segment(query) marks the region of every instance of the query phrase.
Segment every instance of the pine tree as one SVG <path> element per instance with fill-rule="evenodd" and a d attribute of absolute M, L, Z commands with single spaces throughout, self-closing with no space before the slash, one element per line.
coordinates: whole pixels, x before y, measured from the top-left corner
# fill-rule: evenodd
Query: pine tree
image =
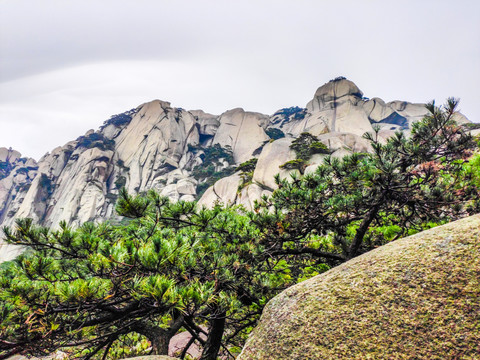
<path fill-rule="evenodd" d="M 256 219 L 260 227 L 269 228 L 262 244 L 267 250 L 266 256 L 283 257 L 287 259 L 301 259 L 301 265 L 308 256 L 318 263 L 334 266 L 395 238 L 441 223 L 453 220 L 478 210 L 479 189 L 471 180 L 465 178 L 464 166 L 476 145 L 471 136 L 453 121 L 458 101 L 450 98 L 444 108 L 439 108 L 433 103 L 427 105 L 430 115 L 414 124 L 409 138 L 401 131 L 384 143 L 380 140 L 377 128 L 373 134 L 368 133 L 364 136 L 371 142 L 372 152 L 363 154 L 357 153 L 347 156 L 342 159 L 327 157 L 314 174 L 303 176 L 293 175 L 291 179 L 276 179 L 279 188 L 272 197 L 263 199 L 257 206 L 258 215 Z"/>
<path fill-rule="evenodd" d="M 0 359 L 19 352 L 37 355 L 49 353 L 59 348 L 76 350 L 70 355 L 88 359 L 103 351 L 104 355 L 126 334 L 137 333 L 149 338 L 153 354 L 167 354 L 170 338 L 183 326 L 204 348 L 202 359 L 216 359 L 220 350 L 227 353 L 232 346 L 241 346 L 244 333 L 253 326 L 267 300 L 272 297 L 276 290 L 284 287 L 283 279 L 277 272 L 269 273 L 256 263 L 256 256 L 260 248 L 254 243 L 259 237 L 260 230 L 251 224 L 249 216 L 241 213 L 240 209 L 217 206 L 213 209 L 198 209 L 194 203 L 180 202 L 174 204 L 152 192 L 145 197 L 132 197 L 123 190 L 117 207 L 118 213 L 131 219 L 126 225 L 86 224 L 75 231 L 62 224 L 59 232 L 34 226 L 31 220 L 20 220 L 15 230 L 5 229 L 7 242 L 30 247 L 27 251 L 11 263 L 6 263 L 0 275 L 0 304 L 2 315 L 0 330 Z"/>
<path fill-rule="evenodd" d="M 328 157 L 315 173 L 277 181 L 279 189 L 259 203 L 255 212 L 248 212 L 239 207 L 216 206 L 212 209 L 198 208 L 195 203 L 185 202 L 172 203 L 152 191 L 145 196 L 132 196 L 122 189 L 117 207 L 117 212 L 128 220 L 116 225 L 87 223 L 75 230 L 62 223 L 58 231 L 37 226 L 29 219 L 19 220 L 15 229 L 4 228 L 6 242 L 27 247 L 17 259 L 0 265 L 0 360 L 15 354 L 43 355 L 62 348 L 68 351 L 71 358 L 115 358 L 114 351 L 129 336 L 143 336 L 148 339 L 153 354 L 166 354 L 171 337 L 184 328 L 203 348 L 202 360 L 214 360 L 221 354 L 227 356 L 242 346 L 246 336 L 258 319 L 266 302 L 286 286 L 326 270 L 398 237 L 479 211 L 479 156 L 469 160 L 475 145 L 474 140 L 452 121 L 457 104 L 452 98 L 443 109 L 428 105 L 431 115 L 413 125 L 410 137 L 400 132 L 385 143 L 381 143 L 377 133 L 365 135 L 372 145 L 372 153 L 353 154 L 342 159 Z M 307 155 L 321 147 L 314 138 L 308 137 Z"/>

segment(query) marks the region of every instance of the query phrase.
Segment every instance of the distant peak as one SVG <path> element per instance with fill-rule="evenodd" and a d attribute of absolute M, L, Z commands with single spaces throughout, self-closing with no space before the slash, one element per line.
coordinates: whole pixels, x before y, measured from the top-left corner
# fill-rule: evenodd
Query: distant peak
<path fill-rule="evenodd" d="M 315 94 L 315 97 L 320 97 L 324 96 L 328 97 L 337 98 L 348 95 L 351 95 L 362 98 L 364 93 L 358 88 L 356 84 L 342 76 L 341 76 L 332 80 L 318 88 Z"/>

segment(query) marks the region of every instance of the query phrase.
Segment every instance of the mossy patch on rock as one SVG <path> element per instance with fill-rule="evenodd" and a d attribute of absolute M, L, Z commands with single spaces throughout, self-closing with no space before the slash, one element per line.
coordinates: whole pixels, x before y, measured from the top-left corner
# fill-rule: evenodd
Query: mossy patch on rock
<path fill-rule="evenodd" d="M 363 255 L 325 273 L 293 286 L 276 297 L 267 305 L 259 325 L 249 339 L 238 360 L 258 359 L 478 359 L 480 355 L 480 232 L 480 215 L 476 215 L 396 241 Z"/>
<path fill-rule="evenodd" d="M 169 356 L 161 355 L 151 355 L 147 356 L 141 356 L 132 358 L 124 359 L 122 360 L 178 360 L 178 358 L 174 358 Z"/>

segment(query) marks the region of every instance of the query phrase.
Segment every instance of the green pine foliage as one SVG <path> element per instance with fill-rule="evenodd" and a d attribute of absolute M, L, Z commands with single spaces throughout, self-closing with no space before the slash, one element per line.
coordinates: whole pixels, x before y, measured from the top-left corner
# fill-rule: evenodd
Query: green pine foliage
<path fill-rule="evenodd" d="M 113 125 L 119 127 L 125 126 L 129 124 L 138 111 L 138 109 L 132 109 L 130 110 L 120 114 L 112 115 L 109 119 L 105 121 L 101 128 L 102 130 L 106 127 L 110 125 Z"/>
<path fill-rule="evenodd" d="M 115 145 L 114 140 L 108 139 L 101 133 L 93 133 L 86 136 L 82 136 L 77 139 L 77 148 L 83 148 L 90 149 L 95 147 L 100 149 L 104 151 L 109 150 L 113 150 Z"/>
<path fill-rule="evenodd" d="M 236 169 L 232 166 L 235 162 L 233 156 L 233 152 L 230 147 L 224 148 L 217 144 L 207 148 L 196 147 L 189 145 L 189 151 L 196 153 L 201 151 L 202 163 L 194 167 L 192 173 L 193 177 L 199 181 L 197 188 L 197 198 L 200 198 L 206 190 L 218 180 L 224 177 L 232 175 Z"/>
<path fill-rule="evenodd" d="M 264 218 L 274 209 L 274 214 L 265 226 L 270 227 L 269 244 L 274 249 L 273 254 L 295 255 L 302 254 L 323 258 L 330 264 L 335 265 L 394 239 L 444 222 L 453 220 L 478 211 L 479 187 L 472 179 L 476 176 L 467 160 L 475 146 L 473 139 L 451 120 L 458 102 L 450 98 L 444 109 L 428 104 L 431 115 L 413 125 L 411 136 L 407 138 L 404 133 L 399 132 L 384 145 L 379 141 L 376 134 L 366 134 L 366 138 L 371 142 L 373 152 L 369 154 L 353 154 L 342 159 L 328 157 L 315 173 L 303 177 L 293 176 L 291 180 L 277 180 L 279 188 L 270 199 L 265 199 L 257 208 Z M 310 242 L 310 236 L 318 236 L 324 239 L 319 246 Z"/>
<path fill-rule="evenodd" d="M 314 174 L 302 176 L 297 173 L 287 180 L 277 179 L 279 189 L 259 203 L 253 213 L 238 207 L 226 207 L 218 204 L 212 209 L 201 208 L 190 202 L 173 203 L 152 191 L 144 196 L 133 196 L 121 189 L 116 211 L 126 219 L 119 224 L 85 224 L 77 229 L 71 229 L 64 223 L 56 230 L 36 226 L 31 219 L 18 220 L 15 228 L 4 228 L 5 241 L 28 248 L 16 260 L 0 264 L 0 359 L 17 354 L 44 355 L 61 348 L 71 358 L 96 359 L 118 359 L 127 355 L 166 354 L 170 339 L 180 331 L 188 331 L 202 347 L 202 360 L 214 360 L 219 356 L 234 357 L 240 350 L 267 302 L 285 287 L 325 271 L 358 255 L 399 237 L 480 211 L 480 155 L 471 156 L 476 145 L 471 136 L 451 120 L 457 103 L 451 99 L 443 109 L 428 105 L 431 115 L 414 125 L 410 138 L 398 133 L 385 144 L 380 142 L 375 134 L 366 135 L 374 150 L 369 154 L 353 154 L 341 159 L 327 157 Z M 328 152 L 311 134 L 303 134 L 293 149 L 306 159 L 317 151 Z M 215 148 L 203 158 L 205 165 L 225 156 L 224 149 Z M 256 164 L 253 158 L 236 169 L 248 175 Z"/>
<path fill-rule="evenodd" d="M 319 141 L 317 137 L 307 132 L 305 132 L 300 134 L 300 136 L 292 142 L 290 148 L 296 152 L 297 159 L 302 159 L 306 161 L 310 159 L 313 154 L 329 154 L 329 150 L 326 145 Z"/>
<path fill-rule="evenodd" d="M 277 128 L 268 128 L 270 129 L 266 129 L 265 132 L 270 139 L 275 140 L 282 138 L 286 137 L 285 136 L 284 132 Z"/>
<path fill-rule="evenodd" d="M 215 359 L 221 344 L 228 344 L 230 348 L 240 348 L 247 333 L 258 318 L 267 300 L 291 278 L 281 276 L 283 268 L 272 272 L 266 271 L 254 260 L 261 249 L 255 242 L 262 230 L 252 224 L 249 215 L 236 208 L 198 209 L 194 203 L 180 202 L 174 204 L 152 192 L 145 197 L 132 197 L 123 190 L 117 207 L 118 213 L 131 219 L 129 223 L 115 226 L 108 224 L 95 225 L 88 223 L 73 231 L 63 222 L 59 231 L 34 226 L 30 219 L 20 220 L 14 230 L 5 229 L 6 241 L 31 248 L 12 262 L 5 264 L 0 277 L 0 310 L 3 315 L 0 328 L 0 354 L 12 354 L 21 350 L 38 356 L 62 348 L 73 357 L 89 358 L 108 350 L 126 334 L 141 334 L 149 339 L 154 353 L 165 355 L 169 339 L 183 327 L 200 338 L 202 330 L 199 325 L 210 325 L 210 334 L 204 342 L 204 359 Z M 214 336 L 220 333 L 220 340 Z"/>
<path fill-rule="evenodd" d="M 282 116 L 287 119 L 302 120 L 305 116 L 307 111 L 305 108 L 301 108 L 297 106 L 286 108 L 281 109 L 274 114 L 273 116 L 278 116 L 278 115 Z"/>
<path fill-rule="evenodd" d="M 291 149 L 295 151 L 296 155 L 296 159 L 291 160 L 280 166 L 281 169 L 292 170 L 298 170 L 302 175 L 309 161 L 313 154 L 329 154 L 330 152 L 327 146 L 320 141 L 319 141 L 317 137 L 307 132 L 305 132 L 300 134 L 298 138 L 294 140 L 290 146 Z"/>
<path fill-rule="evenodd" d="M 249 160 L 246 160 L 248 161 L 242 163 L 238 166 L 237 167 L 235 171 L 240 173 L 240 175 L 242 179 L 242 181 L 238 188 L 237 192 L 239 192 L 240 193 L 242 189 L 251 184 L 252 184 L 253 176 L 254 171 L 258 160 L 257 158 L 253 158 Z"/>

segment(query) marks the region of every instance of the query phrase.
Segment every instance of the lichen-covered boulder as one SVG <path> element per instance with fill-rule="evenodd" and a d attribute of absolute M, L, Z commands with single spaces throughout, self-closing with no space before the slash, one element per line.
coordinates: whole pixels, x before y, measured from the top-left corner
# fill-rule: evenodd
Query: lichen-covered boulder
<path fill-rule="evenodd" d="M 289 288 L 271 301 L 265 309 L 259 324 L 248 340 L 238 360 L 267 359 L 439 359 L 478 359 L 480 352 L 480 238 L 480 215 L 476 215 L 396 241 L 356 258 L 327 272 Z"/>
<path fill-rule="evenodd" d="M 178 358 L 174 358 L 169 356 L 161 355 L 150 355 L 148 356 L 142 356 L 131 358 L 127 358 L 122 360 L 178 360 Z"/>

